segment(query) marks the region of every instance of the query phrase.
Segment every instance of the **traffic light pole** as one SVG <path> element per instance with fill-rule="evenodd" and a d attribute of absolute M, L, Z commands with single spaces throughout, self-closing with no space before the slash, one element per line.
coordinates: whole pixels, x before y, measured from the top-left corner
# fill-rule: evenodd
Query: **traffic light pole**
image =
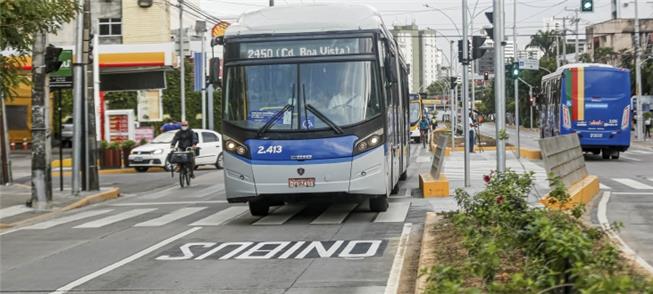
<path fill-rule="evenodd" d="M 641 60 L 640 39 L 640 26 L 638 10 L 638 0 L 634 0 L 635 12 L 634 29 L 635 53 L 636 57 L 635 61 L 636 79 L 636 105 L 637 115 L 636 119 L 637 123 L 636 128 L 637 140 L 643 141 L 644 138 L 642 104 L 641 98 L 642 92 Z"/>
<path fill-rule="evenodd" d="M 468 13 L 467 0 L 462 0 L 463 11 L 462 12 L 463 32 L 462 30 L 463 38 L 462 47 L 463 57 L 462 64 L 463 62 L 462 83 L 462 98 L 463 116 L 460 122 L 463 124 L 464 140 L 464 187 L 470 187 L 470 158 L 469 154 L 473 147 L 473 141 L 470 145 L 469 122 L 469 88 L 468 71 L 470 59 L 468 41 L 468 28 L 467 24 Z"/>
<path fill-rule="evenodd" d="M 496 116 L 497 160 L 497 171 L 502 173 L 505 172 L 505 167 L 506 163 L 505 159 L 506 153 L 505 138 L 501 135 L 505 129 L 505 63 L 504 48 L 505 44 L 504 33 L 504 0 L 493 0 L 493 14 L 495 27 L 494 29 L 495 51 L 495 92 L 496 108 L 495 106 Z"/>
<path fill-rule="evenodd" d="M 179 81 L 180 89 L 180 100 L 181 106 L 180 110 L 181 112 L 180 117 L 181 121 L 186 121 L 185 96 L 185 69 L 184 44 L 184 36 L 183 13 L 183 7 L 184 3 L 183 0 L 179 0 L 179 45 L 180 77 L 180 83 Z"/>
<path fill-rule="evenodd" d="M 518 73 L 514 81 L 514 88 L 515 110 L 515 124 L 517 135 L 517 143 L 516 158 L 520 160 L 520 135 L 519 131 L 520 126 L 519 119 L 519 78 Z M 516 30 L 517 12 L 517 1 L 515 0 L 513 2 L 513 51 L 516 62 L 517 59 L 517 34 Z"/>
<path fill-rule="evenodd" d="M 72 195 L 78 196 L 81 189 L 81 171 L 82 149 L 82 136 L 83 102 L 83 59 L 81 53 L 83 49 L 83 24 L 84 12 L 77 12 L 76 25 L 75 44 L 73 68 L 73 144 L 73 158 L 72 181 Z M 78 0 L 78 6 L 81 7 L 84 5 L 84 0 Z"/>
<path fill-rule="evenodd" d="M 455 84 L 452 80 L 453 76 L 453 65 L 455 64 L 453 61 L 453 47 L 454 41 L 450 41 L 450 65 L 449 69 L 450 87 L 450 106 L 451 138 L 451 151 L 453 152 L 455 149 L 455 125 L 456 115 L 454 111 L 455 99 L 456 99 L 455 92 Z"/>
<path fill-rule="evenodd" d="M 517 135 L 517 146 L 516 155 L 517 159 L 520 159 L 520 127 L 519 106 L 519 83 L 518 79 L 514 79 L 514 84 L 515 112 L 515 124 Z"/>

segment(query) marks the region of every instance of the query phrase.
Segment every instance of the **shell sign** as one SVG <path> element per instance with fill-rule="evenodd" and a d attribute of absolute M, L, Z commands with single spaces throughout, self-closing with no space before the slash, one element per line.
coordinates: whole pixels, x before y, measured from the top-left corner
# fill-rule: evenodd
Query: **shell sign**
<path fill-rule="evenodd" d="M 229 23 L 225 21 L 222 21 L 213 26 L 213 27 L 211 31 L 212 38 L 223 37 L 227 28 L 229 27 L 230 23 Z"/>

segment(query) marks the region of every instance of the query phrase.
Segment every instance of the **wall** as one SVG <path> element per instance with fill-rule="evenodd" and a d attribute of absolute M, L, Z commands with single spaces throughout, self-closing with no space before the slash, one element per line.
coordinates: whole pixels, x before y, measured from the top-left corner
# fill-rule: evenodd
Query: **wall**
<path fill-rule="evenodd" d="M 169 16 L 170 18 L 170 9 L 168 3 L 164 0 L 154 0 L 152 6 L 147 8 L 139 7 L 137 1 L 131 1 L 125 0 L 122 5 L 123 27 L 123 44 L 142 43 L 158 43 L 169 42 L 171 38 Z"/>

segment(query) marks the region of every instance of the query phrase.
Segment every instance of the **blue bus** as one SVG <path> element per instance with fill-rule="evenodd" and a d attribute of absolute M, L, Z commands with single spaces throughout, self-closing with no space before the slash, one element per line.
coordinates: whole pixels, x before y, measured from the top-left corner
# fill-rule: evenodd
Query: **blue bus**
<path fill-rule="evenodd" d="M 398 188 L 398 181 L 406 179 L 409 160 L 408 68 L 401 56 L 396 42 L 374 9 L 363 5 L 312 4 L 306 5 L 272 7 L 244 14 L 227 29 L 224 38 L 224 90 L 223 117 L 225 193 L 229 203 L 247 202 L 252 215 L 267 215 L 271 206 L 308 199 L 327 198 L 368 199 L 371 211 L 385 211 L 388 207 L 388 196 Z"/>
<path fill-rule="evenodd" d="M 555 72 L 543 77 L 542 82 L 543 98 L 540 102 L 540 121 L 541 137 L 547 137 L 574 133 L 578 134 L 583 151 L 597 155 L 600 153 L 604 159 L 619 159 L 619 153 L 627 150 L 630 144 L 631 118 L 631 108 L 630 104 L 631 90 L 630 70 L 602 64 L 570 64 L 561 67 Z"/>

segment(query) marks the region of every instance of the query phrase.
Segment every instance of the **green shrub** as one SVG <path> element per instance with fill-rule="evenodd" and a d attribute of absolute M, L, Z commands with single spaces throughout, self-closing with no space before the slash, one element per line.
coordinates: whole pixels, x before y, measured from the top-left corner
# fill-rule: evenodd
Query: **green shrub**
<path fill-rule="evenodd" d="M 127 140 L 122 142 L 120 147 L 124 150 L 128 150 L 132 148 L 136 145 L 136 142 L 132 140 Z"/>

